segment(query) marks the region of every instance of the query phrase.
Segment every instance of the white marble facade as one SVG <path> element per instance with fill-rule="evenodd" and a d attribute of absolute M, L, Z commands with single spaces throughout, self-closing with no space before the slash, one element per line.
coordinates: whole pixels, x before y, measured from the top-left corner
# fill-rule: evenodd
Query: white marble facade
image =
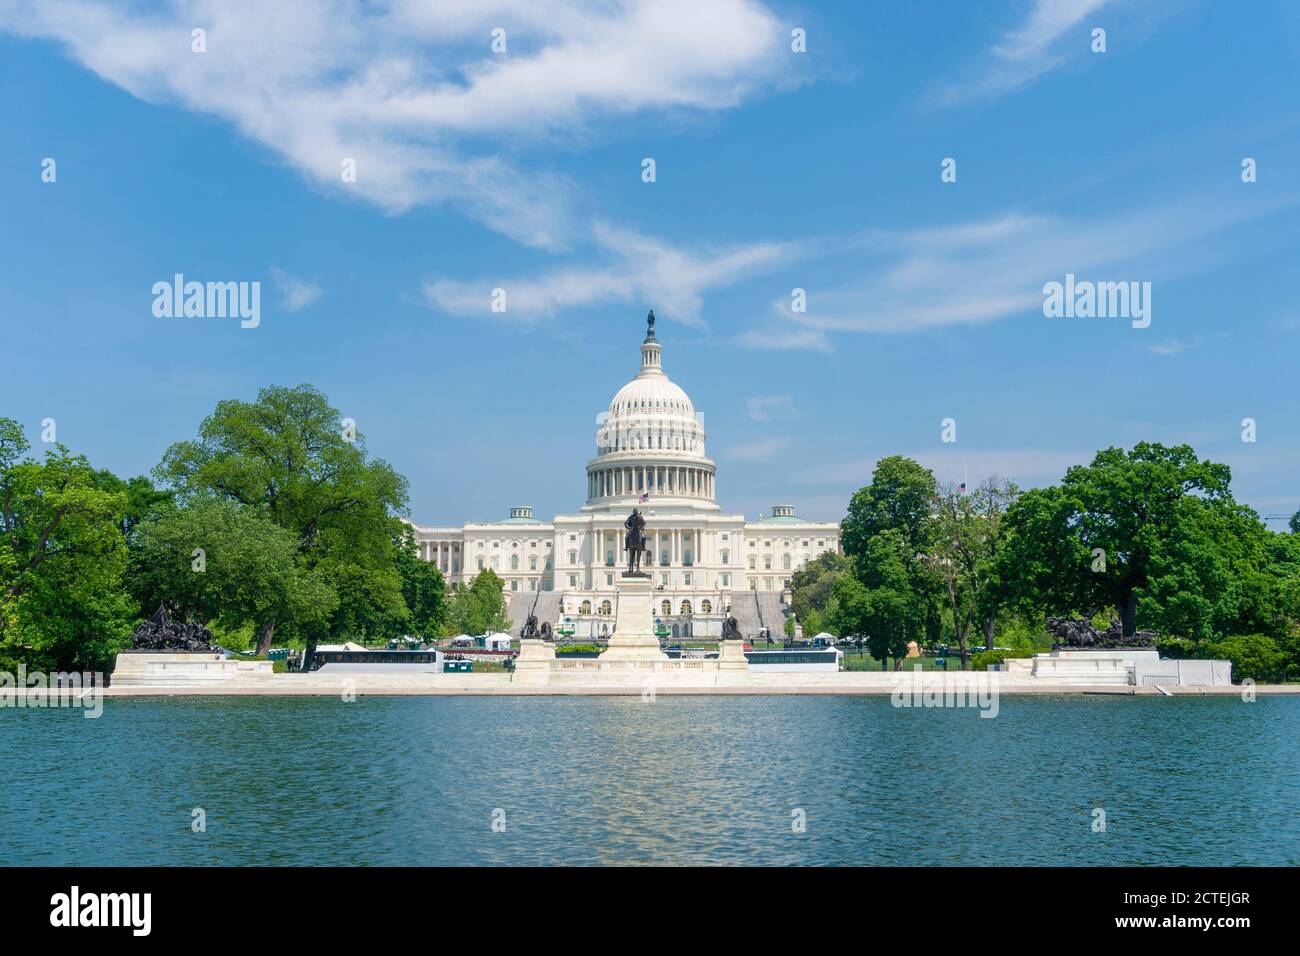
<path fill-rule="evenodd" d="M 599 632 L 598 622 L 607 616 L 612 624 L 618 573 L 627 559 L 622 549 L 623 523 L 633 506 L 645 513 L 651 548 L 645 570 L 653 576 L 655 614 L 664 618 L 690 616 L 704 623 L 721 616 L 735 591 L 786 592 L 792 573 L 818 554 L 839 549 L 839 525 L 799 518 L 790 505 L 779 505 L 755 520 L 724 512 L 716 502 L 716 466 L 705 454 L 705 435 L 689 396 L 664 374 L 652 319 L 641 349 L 640 373 L 615 395 L 597 430 L 595 456 L 586 463 L 587 500 L 577 514 L 557 515 L 550 523 L 536 519 L 528 506 L 511 507 L 508 519 L 450 527 L 413 526 L 423 558 L 435 562 L 450 583 L 468 583 L 480 569 L 490 568 L 504 580 L 506 592 L 560 592 L 560 614 L 590 622 L 581 632 Z"/>

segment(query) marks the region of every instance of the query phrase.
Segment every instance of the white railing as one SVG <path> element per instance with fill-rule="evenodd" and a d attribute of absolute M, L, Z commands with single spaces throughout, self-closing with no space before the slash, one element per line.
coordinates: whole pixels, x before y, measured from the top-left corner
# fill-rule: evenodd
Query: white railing
<path fill-rule="evenodd" d="M 668 672 L 681 671 L 703 672 L 718 670 L 718 661 L 714 659 L 705 660 L 693 659 L 658 661 L 604 661 L 597 659 L 581 659 L 579 660 L 557 660 L 551 663 L 551 670 L 561 672 L 587 671 L 591 672 L 630 671 Z"/>

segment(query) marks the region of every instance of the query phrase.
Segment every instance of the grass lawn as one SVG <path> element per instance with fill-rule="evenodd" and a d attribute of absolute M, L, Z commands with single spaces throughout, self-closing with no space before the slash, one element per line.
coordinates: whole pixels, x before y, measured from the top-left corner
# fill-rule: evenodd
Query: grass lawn
<path fill-rule="evenodd" d="M 845 671 L 882 671 L 880 662 L 866 654 L 845 654 L 844 659 Z M 943 667 L 936 665 L 937 658 L 926 656 L 912 658 L 905 658 L 902 664 L 903 671 L 909 672 L 919 665 L 925 672 L 934 670 L 943 671 Z M 960 655 L 955 653 L 947 658 L 949 671 L 957 671 L 961 669 Z M 888 663 L 887 668 L 892 670 L 893 662 L 892 658 Z"/>

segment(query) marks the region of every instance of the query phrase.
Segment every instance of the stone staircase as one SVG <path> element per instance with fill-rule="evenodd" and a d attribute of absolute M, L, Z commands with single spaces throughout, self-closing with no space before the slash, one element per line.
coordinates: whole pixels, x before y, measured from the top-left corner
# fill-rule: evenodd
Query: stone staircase
<path fill-rule="evenodd" d="M 513 592 L 509 597 L 507 609 L 511 622 L 512 634 L 516 637 L 526 622 L 529 612 L 536 615 L 539 627 L 543 622 L 549 622 L 554 630 L 559 624 L 562 594 L 552 591 L 532 592 Z"/>
<path fill-rule="evenodd" d="M 780 600 L 780 594 L 775 592 L 763 592 L 746 590 L 733 592 L 731 598 L 731 613 L 737 620 L 741 632 L 747 639 L 756 640 L 762 627 L 766 626 L 770 631 L 774 641 L 784 641 L 785 610 Z"/>

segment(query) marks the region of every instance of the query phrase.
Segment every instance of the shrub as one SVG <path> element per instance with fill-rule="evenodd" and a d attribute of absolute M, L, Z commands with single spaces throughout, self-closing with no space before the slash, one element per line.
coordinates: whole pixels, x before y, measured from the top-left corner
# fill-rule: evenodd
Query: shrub
<path fill-rule="evenodd" d="M 1162 658 L 1177 660 L 1206 659 L 1215 655 L 1208 653 L 1209 647 L 1206 643 L 1178 637 L 1159 637 L 1156 641 L 1156 648 Z"/>
<path fill-rule="evenodd" d="M 972 671 L 986 671 L 991 664 L 999 664 L 1008 659 L 1021 659 L 1031 657 L 1035 651 L 1031 649 L 1016 650 L 1012 649 L 996 649 L 974 653 L 971 658 Z"/>
<path fill-rule="evenodd" d="M 1234 679 L 1240 681 L 1248 678 L 1258 681 L 1274 681 L 1284 679 L 1286 670 L 1286 657 L 1274 639 L 1262 634 L 1251 634 L 1228 637 L 1209 646 L 1210 657 L 1231 660 Z"/>

